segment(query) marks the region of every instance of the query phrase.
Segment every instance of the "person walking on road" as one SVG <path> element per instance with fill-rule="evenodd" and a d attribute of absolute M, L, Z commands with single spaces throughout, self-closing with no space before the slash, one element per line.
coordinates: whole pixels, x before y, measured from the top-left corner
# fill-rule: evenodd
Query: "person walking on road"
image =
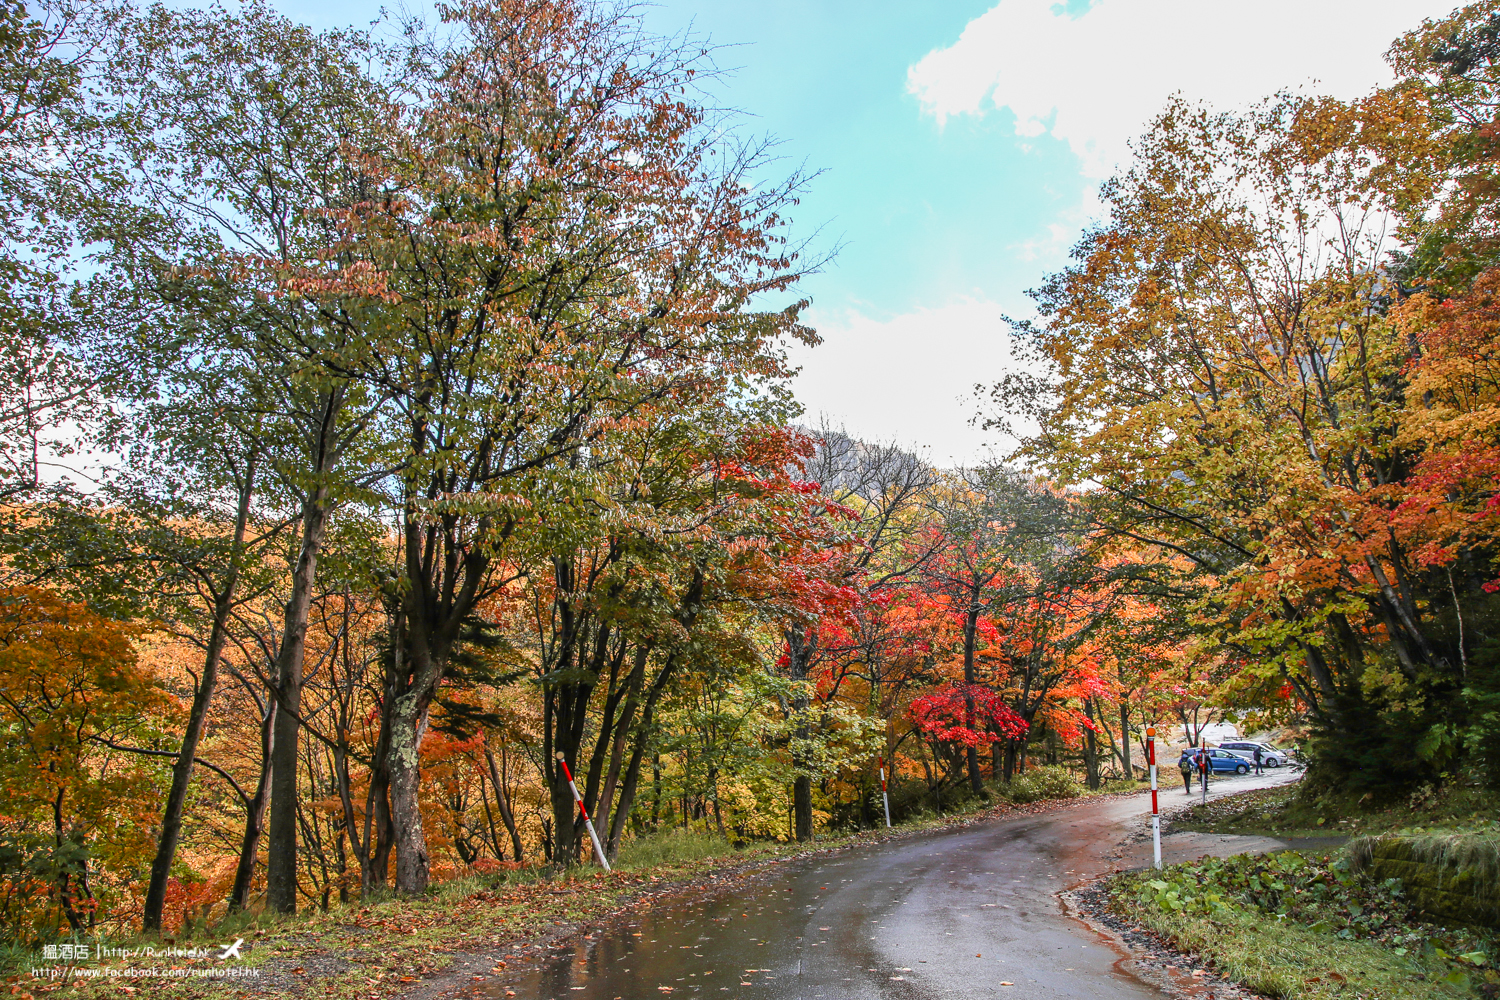
<path fill-rule="evenodd" d="M 1253 751 L 1253 756 L 1255 771 L 1257 775 L 1262 775 L 1262 751 L 1260 747 L 1256 746 Z"/>
<path fill-rule="evenodd" d="M 1180 772 L 1184 781 L 1185 789 L 1185 794 L 1192 795 L 1192 782 L 1194 767 L 1193 756 L 1189 754 L 1185 753 L 1181 757 L 1179 763 Z"/>

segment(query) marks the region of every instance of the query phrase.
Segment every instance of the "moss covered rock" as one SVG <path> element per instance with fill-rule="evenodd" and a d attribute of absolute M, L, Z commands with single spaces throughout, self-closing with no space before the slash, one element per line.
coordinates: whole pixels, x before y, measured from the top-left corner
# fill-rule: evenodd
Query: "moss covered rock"
<path fill-rule="evenodd" d="M 1375 879 L 1399 878 L 1406 896 L 1417 910 L 1436 922 L 1492 928 L 1500 927 L 1500 844 L 1488 837 L 1418 837 L 1384 836 L 1361 839 L 1350 844 L 1351 857 Z"/>

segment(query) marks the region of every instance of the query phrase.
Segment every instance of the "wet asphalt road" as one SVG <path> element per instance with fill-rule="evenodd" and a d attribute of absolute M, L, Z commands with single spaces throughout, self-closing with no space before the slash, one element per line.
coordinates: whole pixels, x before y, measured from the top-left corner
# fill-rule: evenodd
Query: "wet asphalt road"
<path fill-rule="evenodd" d="M 771 873 L 718 893 L 662 903 L 548 952 L 540 961 L 519 961 L 475 991 L 481 996 L 527 1000 L 641 1000 L 651 997 L 751 1000 L 925 1000 L 929 998 L 1161 998 L 1167 995 L 1134 977 L 1109 943 L 1066 914 L 1056 892 L 1115 868 L 1149 863 L 1150 841 L 1119 847 L 1149 807 L 1144 795 L 1121 799 L 1085 801 L 1032 816 L 1004 819 L 778 865 Z M 1185 835 L 1166 840 L 1165 861 L 1281 846 L 1272 839 Z M 1216 782 L 1211 796 L 1279 783 L 1293 776 L 1282 773 Z"/>

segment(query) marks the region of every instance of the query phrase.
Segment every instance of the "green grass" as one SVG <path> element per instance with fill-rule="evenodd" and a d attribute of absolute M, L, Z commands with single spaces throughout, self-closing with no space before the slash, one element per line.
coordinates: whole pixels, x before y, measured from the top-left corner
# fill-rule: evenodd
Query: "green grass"
<path fill-rule="evenodd" d="M 1107 884 L 1111 909 L 1171 941 L 1179 949 L 1196 954 L 1222 974 L 1258 992 L 1290 1000 L 1361 997 L 1367 1000 L 1434 1000 L 1492 994 L 1500 985 L 1493 961 L 1500 945 L 1491 933 L 1446 929 L 1412 920 L 1396 881 L 1376 882 L 1361 874 L 1347 861 L 1288 851 L 1273 855 L 1200 860 L 1162 870 L 1117 876 Z"/>
<path fill-rule="evenodd" d="M 1339 835 L 1350 836 L 1389 833 L 1425 834 L 1456 833 L 1500 834 L 1500 796 L 1469 783 L 1455 783 L 1440 790 L 1427 788 L 1395 802 L 1376 806 L 1367 799 L 1335 794 L 1311 795 L 1298 785 L 1256 790 L 1189 807 L 1174 816 L 1173 829 L 1272 836 L 1286 838 Z"/>
<path fill-rule="evenodd" d="M 1288 1000 L 1330 1000 L 1359 997 L 1363 1000 L 1433 1000 L 1474 996 L 1466 978 L 1454 984 L 1444 980 L 1445 962 L 1422 956 L 1400 956 L 1369 942 L 1339 940 L 1299 924 L 1265 924 L 1246 913 L 1208 921 L 1158 913 L 1140 921 L 1186 951 L 1193 951 L 1209 961 L 1220 973 L 1260 993 Z"/>
<path fill-rule="evenodd" d="M 625 870 L 645 869 L 668 864 L 675 864 L 721 857 L 735 853 L 735 847 L 726 839 L 709 833 L 693 832 L 681 828 L 637 838 L 621 843 L 616 867 Z"/>

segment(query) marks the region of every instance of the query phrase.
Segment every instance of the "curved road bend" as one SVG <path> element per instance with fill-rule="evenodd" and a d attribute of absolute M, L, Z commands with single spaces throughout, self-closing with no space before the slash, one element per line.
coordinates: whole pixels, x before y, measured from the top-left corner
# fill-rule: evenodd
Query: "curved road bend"
<path fill-rule="evenodd" d="M 1086 800 L 1043 813 L 927 834 L 787 864 L 734 890 L 656 905 L 641 915 L 618 919 L 551 952 L 536 963 L 512 961 L 505 973 L 475 987 L 473 995 L 521 1000 L 646 1000 L 650 997 L 748 1000 L 925 1000 L 929 998 L 1161 998 L 1166 995 L 1122 970 L 1119 954 L 1079 922 L 1067 916 L 1055 892 L 1112 869 L 1149 863 L 1150 841 L 1119 847 L 1124 836 L 1139 828 L 1149 799 L 1138 794 L 1124 799 Z M 1165 861 L 1281 846 L 1271 839 L 1186 835 L 1166 839 Z M 1216 782 L 1212 796 L 1285 782 L 1294 776 L 1284 772 Z"/>

